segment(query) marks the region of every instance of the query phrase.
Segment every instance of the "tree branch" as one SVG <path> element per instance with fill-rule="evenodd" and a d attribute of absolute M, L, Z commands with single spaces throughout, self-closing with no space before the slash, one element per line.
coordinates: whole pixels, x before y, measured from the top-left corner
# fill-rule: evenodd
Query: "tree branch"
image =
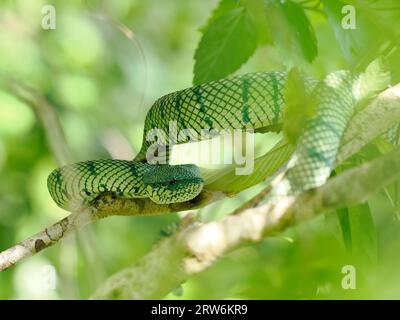
<path fill-rule="evenodd" d="M 218 200 L 225 196 L 222 192 L 214 191 L 205 191 L 191 201 L 185 203 L 181 203 L 166 205 L 157 205 L 149 199 L 125 199 L 121 201 L 115 199 L 114 195 L 110 193 L 106 193 L 99 197 L 92 207 L 82 209 L 69 215 L 38 233 L 13 246 L 6 250 L 0 252 L 0 271 L 4 271 L 18 262 L 37 253 L 42 250 L 53 245 L 74 231 L 96 220 L 112 215 L 126 215 L 163 214 L 193 209 L 201 207 Z M 28 105 L 34 110 L 43 126 L 50 147 L 56 159 L 59 166 L 71 163 L 71 154 L 58 118 L 52 105 L 34 89 L 22 82 L 6 75 L 2 75 L 1 82 L 2 86 L 19 99 Z"/>
<path fill-rule="evenodd" d="M 337 155 L 336 163 L 341 163 L 348 158 L 356 153 L 368 143 L 381 134 L 382 134 L 400 122 L 400 84 L 396 85 L 384 91 L 366 107 L 360 112 L 356 113 L 346 129 L 341 142 L 340 148 Z"/>
<path fill-rule="evenodd" d="M 363 202 L 372 194 L 389 183 L 394 181 L 400 177 L 400 149 L 396 149 L 391 153 L 336 176 L 321 187 L 304 192 L 297 196 L 285 197 L 276 204 L 266 204 L 256 208 L 248 209 L 234 215 L 230 215 L 221 220 L 201 225 L 192 223 L 182 229 L 171 237 L 162 241 L 134 266 L 118 272 L 109 278 L 93 295 L 92 299 L 154 299 L 161 298 L 193 275 L 205 270 L 219 257 L 242 245 L 252 242 L 259 242 L 265 237 L 276 233 L 327 211 Z"/>
<path fill-rule="evenodd" d="M 360 112 L 356 113 L 352 120 L 349 124 L 344 133 L 336 159 L 336 164 L 338 165 L 359 151 L 363 147 L 381 134 L 382 134 L 400 122 L 400 84 L 398 84 L 381 93 L 381 94 Z M 266 187 L 249 201 L 245 203 L 232 213 L 235 214 L 249 208 L 254 207 L 260 203 L 271 190 L 271 184 Z"/>
<path fill-rule="evenodd" d="M 42 250 L 56 243 L 61 239 L 65 237 L 69 234 L 93 221 L 95 218 L 92 214 L 91 210 L 85 210 L 75 213 L 73 213 L 47 228 L 12 247 L 0 253 L 0 271 L 5 270 L 23 259 L 33 255 Z"/>
<path fill-rule="evenodd" d="M 87 208 L 70 215 L 41 232 L 0 253 L 0 271 L 4 270 L 26 257 L 30 256 L 54 244 L 73 231 L 82 226 L 98 219 L 113 215 L 147 215 L 162 214 L 189 210 L 203 207 L 213 202 L 221 199 L 226 195 L 222 192 L 205 189 L 199 196 L 189 202 L 166 205 L 157 205 L 148 199 L 127 199 L 117 198 L 111 193 L 106 193 L 100 196 L 93 204 L 91 208 Z M 400 84 L 385 91 L 366 108 L 355 116 L 344 135 L 344 144 L 338 154 L 337 163 L 341 162 L 358 151 L 367 143 L 381 133 L 385 132 L 396 123 L 400 121 Z M 267 188 L 251 200 L 243 205 L 237 213 L 255 206 L 268 192 L 270 187 Z M 51 118 L 47 118 L 48 124 L 44 124 L 47 134 L 51 137 L 51 130 L 59 131 L 58 136 L 63 137 L 61 127 L 52 122 Z M 62 139 L 58 142 L 66 146 Z M 56 155 L 60 152 L 53 148 Z"/>
<path fill-rule="evenodd" d="M 122 215 L 127 209 L 128 215 L 148 215 L 163 214 L 200 208 L 224 197 L 224 193 L 216 191 L 204 191 L 197 197 L 189 202 L 166 205 L 157 205 L 149 199 L 128 199 L 124 201 L 116 201 L 114 193 L 105 193 L 95 202 L 91 208 L 82 208 L 82 210 L 75 212 L 71 214 L 40 232 L 34 235 L 6 250 L 0 252 L 0 271 L 4 271 L 23 259 L 31 256 L 53 245 L 78 229 L 83 227 L 88 224 L 102 218 L 113 215 Z"/>
<path fill-rule="evenodd" d="M 191 224 L 168 239 L 163 241 L 133 267 L 125 269 L 111 276 L 93 295 L 93 299 L 132 299 L 161 298 L 186 280 L 193 274 L 204 270 L 222 255 L 243 244 L 259 241 L 264 237 L 283 230 L 288 227 L 327 211 L 365 201 L 375 191 L 398 178 L 400 174 L 399 149 L 394 152 L 335 177 L 319 188 L 305 192 L 295 197 L 284 198 L 277 205 L 267 204 L 254 209 L 271 189 L 270 185 L 223 220 L 206 224 L 200 226 Z M 354 154 L 380 134 L 386 131 L 400 121 L 400 84 L 387 90 L 354 117 L 345 132 L 342 145 L 338 153 L 336 163 L 338 164 Z"/>

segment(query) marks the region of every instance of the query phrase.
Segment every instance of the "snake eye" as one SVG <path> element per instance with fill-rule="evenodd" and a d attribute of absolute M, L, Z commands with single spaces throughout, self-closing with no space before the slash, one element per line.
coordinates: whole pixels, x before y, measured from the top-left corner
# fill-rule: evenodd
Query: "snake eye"
<path fill-rule="evenodd" d="M 169 184 L 174 184 L 178 181 L 174 178 L 171 180 L 170 180 Z"/>

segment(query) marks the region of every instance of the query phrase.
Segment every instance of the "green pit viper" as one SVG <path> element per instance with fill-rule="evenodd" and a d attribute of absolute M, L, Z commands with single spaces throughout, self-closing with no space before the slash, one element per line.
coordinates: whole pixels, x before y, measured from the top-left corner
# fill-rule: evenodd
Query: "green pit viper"
<path fill-rule="evenodd" d="M 151 164 L 146 161 L 146 152 L 151 144 L 145 139 L 151 129 L 159 128 L 168 134 L 170 121 L 176 121 L 178 131 L 189 127 L 199 134 L 202 129 L 224 130 L 229 129 L 252 129 L 257 132 L 279 131 L 282 126 L 283 116 L 286 106 L 284 93 L 288 72 L 263 72 L 236 76 L 202 84 L 166 95 L 157 100 L 146 115 L 142 147 L 133 161 L 107 159 L 81 162 L 65 166 L 55 170 L 48 176 L 48 190 L 57 205 L 68 210 L 77 206 L 88 205 L 103 192 L 114 192 L 117 196 L 126 198 L 147 197 L 159 204 L 165 204 L 188 201 L 195 197 L 202 191 L 203 181 L 198 167 L 192 164 L 177 165 L 161 164 Z M 297 192 L 318 186 L 324 183 L 331 173 L 341 137 L 360 100 L 366 96 L 361 76 L 347 71 L 337 71 L 330 74 L 321 82 L 304 76 L 304 89 L 319 101 L 315 114 L 308 121 L 298 140 L 297 146 L 285 169 L 285 183 L 281 184 L 281 193 Z M 167 158 L 169 154 L 168 140 L 165 145 Z"/>

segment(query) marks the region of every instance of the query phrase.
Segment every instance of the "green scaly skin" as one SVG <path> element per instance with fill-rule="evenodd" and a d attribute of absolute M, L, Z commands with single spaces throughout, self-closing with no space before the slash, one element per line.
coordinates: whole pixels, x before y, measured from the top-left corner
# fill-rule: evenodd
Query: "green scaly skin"
<path fill-rule="evenodd" d="M 148 197 L 157 203 L 167 203 L 182 202 L 195 198 L 201 191 L 204 184 L 195 165 L 155 165 L 146 163 L 146 153 L 152 142 L 148 142 L 146 138 L 151 129 L 159 128 L 168 134 L 170 121 L 176 121 L 178 131 L 189 128 L 200 134 L 201 130 L 208 129 L 224 130 L 229 129 L 252 129 L 257 132 L 279 131 L 282 125 L 282 115 L 285 108 L 284 89 L 288 74 L 284 72 L 263 72 L 243 75 L 210 82 L 172 93 L 158 99 L 146 115 L 143 144 L 140 151 L 133 161 L 111 160 L 98 160 L 78 163 L 54 170 L 48 178 L 48 188 L 53 199 L 60 207 L 68 209 L 75 206 L 88 205 L 99 195 L 104 192 L 115 192 L 118 196 L 127 198 Z M 287 193 L 315 187 L 325 182 L 330 173 L 343 132 L 354 111 L 357 99 L 354 89 L 355 78 L 348 71 L 339 71 L 329 75 L 323 82 L 304 77 L 305 89 L 320 99 L 316 116 L 309 121 L 306 129 L 299 139 L 299 145 L 290 161 L 286 174 L 288 183 L 282 192 Z M 166 141 L 166 154 L 168 158 L 169 145 Z"/>
<path fill-rule="evenodd" d="M 55 170 L 48 176 L 48 189 L 55 202 L 62 208 L 70 210 L 77 209 L 85 204 L 89 204 L 99 195 L 104 192 L 114 192 L 118 197 L 131 198 L 140 198 L 147 197 L 159 204 L 188 201 L 201 192 L 203 181 L 200 176 L 198 168 L 193 165 L 152 165 L 134 161 L 103 159 L 104 160 L 87 161 L 65 166 Z"/>

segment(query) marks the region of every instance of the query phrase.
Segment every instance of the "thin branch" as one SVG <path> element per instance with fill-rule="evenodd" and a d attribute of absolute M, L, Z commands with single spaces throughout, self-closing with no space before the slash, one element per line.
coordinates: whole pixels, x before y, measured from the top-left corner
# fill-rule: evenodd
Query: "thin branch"
<path fill-rule="evenodd" d="M 95 218 L 92 214 L 91 210 L 83 210 L 83 211 L 71 214 L 54 224 L 40 232 L 34 235 L 12 247 L 0 253 L 0 271 L 5 270 L 25 258 L 29 257 L 46 248 L 56 243 L 61 239 L 65 237 L 69 234 L 93 221 Z"/>
<path fill-rule="evenodd" d="M 356 153 L 369 142 L 395 125 L 400 122 L 400 83 L 384 91 L 373 101 L 360 112 L 356 113 L 354 117 L 346 129 L 342 138 L 341 145 L 336 158 L 336 165 L 341 163 Z M 270 183 L 260 192 L 233 212 L 234 215 L 246 209 L 252 208 L 258 205 L 272 189 L 272 185 Z"/>
<path fill-rule="evenodd" d="M 34 89 L 21 81 L 5 75 L 2 75 L 2 80 L 1 82 L 9 92 L 28 105 L 32 107 L 42 124 L 43 125 L 47 140 L 53 154 L 56 158 L 58 165 L 61 166 L 71 163 L 72 157 L 67 143 L 66 142 L 64 133 L 54 108 L 47 99 L 46 99 Z"/>
<path fill-rule="evenodd" d="M 285 197 L 276 204 L 266 204 L 259 207 L 245 210 L 235 215 L 230 215 L 221 220 L 201 225 L 192 223 L 177 233 L 161 242 L 134 266 L 118 272 L 109 278 L 93 295 L 92 299 L 156 299 L 161 298 L 180 285 L 192 275 L 203 271 L 211 265 L 216 259 L 240 246 L 253 242 L 259 242 L 266 236 L 272 235 L 285 229 L 328 211 L 362 202 L 379 189 L 394 181 L 400 177 L 400 149 L 396 149 L 391 153 L 336 176 L 321 187 L 307 191 L 297 196 Z"/>
<path fill-rule="evenodd" d="M 73 232 L 99 219 L 112 215 L 123 215 L 127 212 L 131 215 L 152 215 L 169 213 L 196 209 L 218 200 L 224 197 L 224 193 L 216 191 L 206 191 L 201 193 L 198 197 L 188 202 L 165 205 L 157 205 L 149 199 L 130 199 L 123 201 L 116 201 L 114 193 L 105 193 L 95 202 L 93 207 L 89 208 L 84 208 L 80 211 L 73 213 L 40 232 L 4 251 L 0 252 L 0 271 L 4 271 L 18 262 L 39 252 L 55 244 Z"/>
<path fill-rule="evenodd" d="M 225 197 L 225 193 L 218 191 L 204 190 L 200 195 L 191 201 L 184 203 L 180 203 L 168 205 L 157 205 L 148 199 L 130 199 L 116 198 L 114 194 L 110 193 L 102 194 L 92 205 L 90 209 L 90 219 L 87 219 L 88 215 L 86 210 L 72 214 L 52 226 L 9 249 L 0 253 L 0 271 L 4 270 L 22 259 L 38 252 L 35 246 L 36 241 L 41 244 L 40 249 L 43 249 L 54 244 L 79 226 L 74 223 L 67 223 L 62 221 L 80 221 L 79 215 L 84 214 L 82 219 L 88 223 L 98 219 L 114 215 L 146 215 L 163 214 L 200 208 Z M 362 147 L 381 133 L 385 132 L 396 123 L 400 121 L 400 84 L 383 92 L 380 96 L 361 112 L 355 116 L 345 133 L 344 138 L 344 143 L 338 154 L 337 161 L 338 164 L 361 149 Z M 263 192 L 246 203 L 240 208 L 240 212 L 246 209 L 251 208 L 258 204 L 269 191 L 269 186 Z M 46 230 L 54 232 L 53 241 L 49 241 L 46 234 Z M 22 246 L 27 254 L 21 254 L 18 248 Z M 64 225 L 64 229 L 58 227 L 62 224 Z M 9 258 L 10 263 L 7 262 Z"/>

